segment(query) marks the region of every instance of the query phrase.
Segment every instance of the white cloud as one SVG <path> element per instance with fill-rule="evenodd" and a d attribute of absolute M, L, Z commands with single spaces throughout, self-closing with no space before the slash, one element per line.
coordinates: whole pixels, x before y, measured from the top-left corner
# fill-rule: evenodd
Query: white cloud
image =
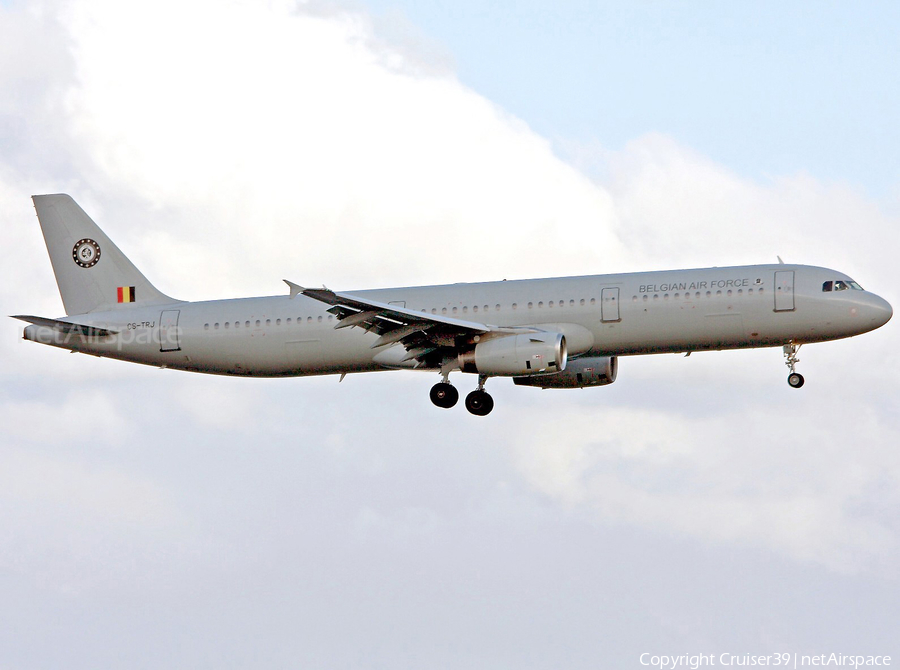
<path fill-rule="evenodd" d="M 708 265 L 710 256 L 727 257 L 722 263 L 747 263 L 772 262 L 778 253 L 790 262 L 816 264 L 827 261 L 856 271 L 874 265 L 890 265 L 890 256 L 882 245 L 870 244 L 871 235 L 897 242 L 899 213 L 894 193 L 877 202 L 859 186 L 837 181 L 821 181 L 804 172 L 755 176 L 742 175 L 664 134 L 651 132 L 631 140 L 620 150 L 610 150 L 597 141 L 582 142 L 558 141 L 559 150 L 567 159 L 608 191 L 613 199 L 623 242 L 643 262 L 666 263 L 672 256 L 692 265 Z"/>
<path fill-rule="evenodd" d="M 511 448 L 520 471 L 539 491 L 571 508 L 588 510 L 606 521 L 674 532 L 705 541 L 758 548 L 847 572 L 891 569 L 900 538 L 892 520 L 869 506 L 873 502 L 894 505 L 900 502 L 900 462 L 892 446 L 900 441 L 900 433 L 862 403 L 834 394 L 824 394 L 830 407 L 837 407 L 853 420 L 838 423 L 823 420 L 820 394 L 813 402 L 794 403 L 782 414 L 773 414 L 768 405 L 758 402 L 700 417 L 655 406 L 600 408 L 589 414 L 579 409 L 566 409 L 549 424 L 531 426 L 517 435 Z M 527 425 L 531 410 L 520 410 L 512 423 Z"/>
<path fill-rule="evenodd" d="M 99 0 L 72 5 L 68 22 L 73 28 L 78 79 L 70 92 L 70 120 L 83 148 L 85 179 L 97 191 L 131 196 L 128 206 L 137 210 L 152 206 L 167 213 L 167 224 L 190 223 L 172 245 L 147 211 L 96 212 L 102 223 L 148 225 L 136 246 L 179 251 L 153 258 L 154 271 L 195 293 L 205 291 L 273 290 L 284 273 L 306 282 L 381 284 L 499 278 L 500 274 L 526 276 L 536 267 L 549 274 L 588 272 L 599 265 L 620 267 L 624 252 L 615 235 L 611 203 L 606 193 L 553 155 L 548 142 L 446 73 L 399 67 L 409 50 L 397 50 L 386 68 L 384 42 L 373 52 L 374 29 L 362 15 L 341 13 L 323 17 L 276 7 L 262 12 L 254 3 L 165 3 L 137 8 Z M 185 251 L 195 260 L 188 269 L 183 264 Z"/>
<path fill-rule="evenodd" d="M 608 186 L 620 224 L 620 232 L 625 245 L 654 264 L 670 262 L 672 258 L 689 265 L 732 264 L 774 262 L 777 254 L 788 262 L 836 266 L 851 274 L 869 275 L 861 280 L 871 282 L 888 279 L 883 272 L 892 268 L 888 249 L 900 242 L 900 220 L 845 183 L 822 183 L 805 174 L 774 176 L 761 183 L 741 176 L 663 135 L 650 134 L 632 141 L 621 152 L 602 152 L 605 168 L 602 183 Z"/>
<path fill-rule="evenodd" d="M 85 388 L 81 385 L 68 386 L 68 392 L 64 393 L 61 405 L 58 397 L 54 397 L 52 405 L 44 400 L 7 400 L 0 409 L 0 421 L 6 428 L 6 434 L 11 440 L 33 442 L 52 442 L 63 440 L 72 444 L 117 446 L 131 438 L 130 425 L 108 393 L 94 388 Z"/>

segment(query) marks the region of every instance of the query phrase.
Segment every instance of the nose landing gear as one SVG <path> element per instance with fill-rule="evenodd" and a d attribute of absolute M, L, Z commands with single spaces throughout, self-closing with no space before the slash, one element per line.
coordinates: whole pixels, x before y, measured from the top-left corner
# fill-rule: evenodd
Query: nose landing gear
<path fill-rule="evenodd" d="M 805 381 L 803 376 L 795 371 L 795 365 L 800 361 L 797 357 L 797 353 L 802 345 L 796 345 L 792 342 L 783 346 L 783 352 L 786 360 L 785 363 L 788 367 L 790 371 L 788 378 L 788 384 L 793 388 L 799 388 L 803 386 Z"/>

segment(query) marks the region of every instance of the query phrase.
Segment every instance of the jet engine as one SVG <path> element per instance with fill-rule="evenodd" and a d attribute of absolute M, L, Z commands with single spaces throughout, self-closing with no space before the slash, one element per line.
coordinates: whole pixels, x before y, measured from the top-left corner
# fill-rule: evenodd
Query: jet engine
<path fill-rule="evenodd" d="M 581 388 L 607 385 L 612 383 L 616 380 L 618 364 L 617 357 L 586 357 L 570 360 L 563 371 L 553 374 L 544 374 L 537 376 L 518 376 L 513 378 L 514 384 L 533 386 L 545 389 L 568 388 Z"/>
<path fill-rule="evenodd" d="M 501 376 L 529 375 L 558 372 L 566 369 L 567 351 L 565 335 L 555 332 L 539 332 L 517 335 L 510 335 L 492 339 L 476 344 L 474 348 L 459 354 L 460 368 L 465 372 L 475 372 L 482 374 Z"/>

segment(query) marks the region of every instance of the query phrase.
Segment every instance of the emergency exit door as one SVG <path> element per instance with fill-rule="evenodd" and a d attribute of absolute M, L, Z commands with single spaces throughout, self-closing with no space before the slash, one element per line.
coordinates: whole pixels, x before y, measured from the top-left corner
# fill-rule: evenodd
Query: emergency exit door
<path fill-rule="evenodd" d="M 601 292 L 601 322 L 615 322 L 620 321 L 619 302 L 619 287 L 613 288 L 603 288 Z"/>
<path fill-rule="evenodd" d="M 794 271 L 775 271 L 775 304 L 774 311 L 791 311 L 795 309 L 794 296 Z"/>
<path fill-rule="evenodd" d="M 161 312 L 159 330 L 160 352 L 180 351 L 180 334 L 178 324 L 180 310 L 166 310 Z"/>

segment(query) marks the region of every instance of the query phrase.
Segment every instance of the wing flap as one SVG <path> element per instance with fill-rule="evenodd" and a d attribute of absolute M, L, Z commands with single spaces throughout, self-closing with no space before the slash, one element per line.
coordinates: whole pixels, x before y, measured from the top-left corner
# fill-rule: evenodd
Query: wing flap
<path fill-rule="evenodd" d="M 302 294 L 341 309 L 340 313 L 348 312 L 352 314 L 370 311 L 377 313 L 372 318 L 393 322 L 398 326 L 414 323 L 438 323 L 462 330 L 479 333 L 486 333 L 492 331 L 492 327 L 486 324 L 420 312 L 403 307 L 343 293 L 336 293 L 328 289 L 303 289 Z"/>
<path fill-rule="evenodd" d="M 408 351 L 402 361 L 415 360 L 421 365 L 443 366 L 448 359 L 455 359 L 461 347 L 477 342 L 483 338 L 525 333 L 540 332 L 536 327 L 503 327 L 417 311 L 395 304 L 385 303 L 360 296 L 346 293 L 337 293 L 326 288 L 318 289 L 306 289 L 285 280 L 291 290 L 291 297 L 300 294 L 330 305 L 328 312 L 334 314 L 338 320 L 335 329 L 359 327 L 380 337 L 371 345 L 375 349 L 399 342 Z"/>

